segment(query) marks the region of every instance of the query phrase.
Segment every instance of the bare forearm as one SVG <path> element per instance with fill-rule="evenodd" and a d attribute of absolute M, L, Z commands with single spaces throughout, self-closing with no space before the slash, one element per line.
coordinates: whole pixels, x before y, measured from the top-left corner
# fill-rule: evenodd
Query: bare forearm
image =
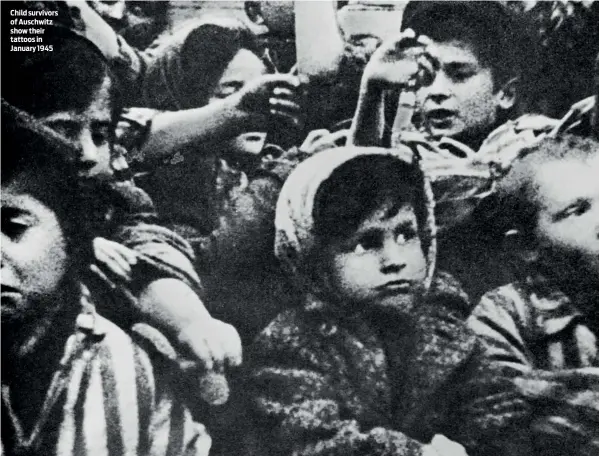
<path fill-rule="evenodd" d="M 359 146 L 381 146 L 382 144 L 384 129 L 384 103 L 383 90 L 367 82 L 363 82 L 361 89 L 357 107 L 350 131 L 349 141 L 352 145 Z"/>
<path fill-rule="evenodd" d="M 344 51 L 344 41 L 338 26 L 336 16 L 336 2 L 330 0 L 313 2 L 295 1 L 295 28 L 299 70 L 304 74 L 311 76 L 322 76 L 336 73 Z"/>
<path fill-rule="evenodd" d="M 236 108 L 234 100 L 230 98 L 199 108 L 177 111 L 171 111 L 158 114 L 154 117 L 148 138 L 141 151 L 145 157 L 157 160 L 168 157 L 181 148 L 190 144 L 199 143 L 203 144 L 216 142 L 234 137 L 243 132 L 248 121 L 248 115 Z M 210 148 L 201 148 L 205 151 Z"/>

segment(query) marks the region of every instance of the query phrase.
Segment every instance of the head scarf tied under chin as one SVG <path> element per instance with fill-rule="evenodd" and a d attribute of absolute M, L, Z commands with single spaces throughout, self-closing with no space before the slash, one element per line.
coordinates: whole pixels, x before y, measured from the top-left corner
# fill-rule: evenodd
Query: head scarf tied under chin
<path fill-rule="evenodd" d="M 434 200 L 429 181 L 420 165 L 420 157 L 408 147 L 403 146 L 393 149 L 348 147 L 326 150 L 310 157 L 303 162 L 292 172 L 282 188 L 277 204 L 275 222 L 275 253 L 282 265 L 302 290 L 310 291 L 314 296 L 322 298 L 326 293 L 326 284 L 314 277 L 314 265 L 310 262 L 318 246 L 315 230 L 313 215 L 316 195 L 320 186 L 342 165 L 358 157 L 373 156 L 387 156 L 390 161 L 397 160 L 406 166 L 406 171 L 416 171 L 417 181 L 414 185 L 421 189 L 422 201 L 416 211 L 422 211 L 425 223 L 419 223 L 419 233 L 427 263 L 427 272 L 423 287 L 429 289 L 435 270 L 436 248 L 436 227 L 434 219 Z M 403 178 L 398 175 L 398 182 Z"/>

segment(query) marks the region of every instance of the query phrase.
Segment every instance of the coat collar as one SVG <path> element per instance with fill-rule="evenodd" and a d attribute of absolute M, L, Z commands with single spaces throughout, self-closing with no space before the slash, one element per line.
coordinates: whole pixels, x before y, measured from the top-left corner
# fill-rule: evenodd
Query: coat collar
<path fill-rule="evenodd" d="M 428 294 L 411 315 L 388 315 L 384 316 L 386 331 L 377 330 L 376 323 L 362 315 L 345 316 L 341 309 L 310 296 L 304 309 L 314 314 L 327 315 L 332 318 L 323 318 L 319 330 L 324 337 L 334 336 L 342 325 L 363 343 L 361 350 L 367 363 L 361 367 L 376 381 L 373 385 L 392 385 L 390 390 L 376 392 L 382 398 L 391 393 L 394 419 L 398 428 L 417 431 L 424 426 L 420 420 L 439 408 L 438 398 L 455 375 L 464 368 L 477 348 L 477 339 L 464 323 L 470 308 L 467 298 L 455 280 L 446 274 L 440 273 L 436 277 Z M 382 356 L 386 361 L 381 361 Z"/>

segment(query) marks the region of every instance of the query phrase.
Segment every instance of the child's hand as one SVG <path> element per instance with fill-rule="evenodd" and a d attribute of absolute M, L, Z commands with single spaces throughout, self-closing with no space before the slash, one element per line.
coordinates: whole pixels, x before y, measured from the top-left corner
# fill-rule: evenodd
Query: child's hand
<path fill-rule="evenodd" d="M 302 109 L 300 105 L 300 82 L 299 77 L 285 74 L 264 75 L 247 85 L 235 96 L 238 97 L 237 108 L 249 115 L 254 128 L 261 130 L 268 128 L 270 121 L 281 122 L 294 128 L 299 128 L 302 121 Z"/>
<path fill-rule="evenodd" d="M 179 342 L 183 348 L 187 350 L 193 360 L 186 367 L 187 369 L 199 366 L 205 370 L 212 370 L 216 372 L 223 372 L 225 367 L 235 367 L 240 365 L 242 361 L 242 349 L 241 340 L 237 331 L 233 326 L 216 319 L 211 318 L 200 322 L 196 322 L 189 325 L 179 333 Z"/>
<path fill-rule="evenodd" d="M 414 89 L 422 85 L 430 85 L 439 66 L 439 62 L 426 50 L 431 41 L 427 36 L 417 36 L 413 30 L 408 29 L 397 38 L 384 42 L 372 56 L 364 71 L 363 78 L 367 85 L 373 85 L 385 89 Z"/>
<path fill-rule="evenodd" d="M 468 456 L 463 446 L 449 439 L 442 435 L 436 434 L 430 444 L 424 446 L 422 452 L 423 456 Z"/>
<path fill-rule="evenodd" d="M 194 384 L 191 376 L 187 377 L 185 383 L 189 386 L 188 390 L 193 398 L 199 393 L 199 397 L 210 405 L 221 405 L 227 402 L 230 392 L 228 382 L 224 374 L 213 371 L 194 372 L 199 380 L 199 384 Z M 144 323 L 137 323 L 132 327 L 132 331 L 149 342 L 164 356 L 171 361 L 177 363 L 185 371 L 189 370 L 191 364 L 195 367 L 195 363 L 188 363 L 181 360 L 176 351 L 165 336 L 154 327 Z M 192 383 L 188 382 L 192 379 Z"/>
<path fill-rule="evenodd" d="M 341 130 L 331 133 L 325 129 L 321 129 L 317 130 L 314 130 L 310 132 L 298 150 L 303 153 L 312 154 L 332 148 L 339 147 L 347 140 L 348 130 Z"/>
<path fill-rule="evenodd" d="M 181 347 L 189 352 L 190 356 L 180 360 L 179 365 L 183 371 L 196 376 L 199 380 L 199 395 L 207 403 L 213 405 L 221 405 L 227 402 L 229 395 L 229 387 L 224 372 L 225 366 L 235 367 L 240 365 L 242 361 L 242 351 L 241 340 L 236 330 L 233 326 L 218 320 L 210 318 L 208 321 L 204 321 L 200 324 L 192 324 L 179 334 L 179 343 Z"/>
<path fill-rule="evenodd" d="M 528 375 L 515 379 L 515 383 L 523 394 L 538 407 L 531 429 L 537 436 L 537 441 L 549 449 L 564 446 L 575 448 L 572 453 L 584 455 L 598 454 L 599 448 L 599 368 L 592 367 L 551 372 L 535 371 Z"/>
<path fill-rule="evenodd" d="M 94 255 L 97 262 L 103 265 L 119 279 L 125 282 L 131 282 L 132 266 L 137 265 L 137 256 L 136 252 L 116 242 L 99 237 L 93 240 Z"/>

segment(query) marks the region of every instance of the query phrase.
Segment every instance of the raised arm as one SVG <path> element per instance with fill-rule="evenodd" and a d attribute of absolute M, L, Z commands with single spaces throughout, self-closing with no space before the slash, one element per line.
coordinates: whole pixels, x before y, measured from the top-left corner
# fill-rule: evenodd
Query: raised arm
<path fill-rule="evenodd" d="M 348 140 L 350 144 L 357 146 L 368 146 L 377 147 L 382 145 L 384 130 L 384 92 L 382 88 L 370 80 L 365 73 L 361 82 L 358 102 L 350 130 L 350 134 Z"/>
<path fill-rule="evenodd" d="M 435 70 L 436 61 L 426 51 L 426 45 L 431 41 L 425 37 L 417 37 L 412 30 L 407 30 L 398 37 L 382 44 L 373 55 L 365 69 L 362 78 L 358 103 L 350 131 L 350 143 L 357 146 L 382 146 L 383 135 L 385 127 L 384 106 L 385 92 L 397 93 L 415 91 L 422 84 L 430 83 Z M 412 119 L 410 113 L 408 122 Z"/>

